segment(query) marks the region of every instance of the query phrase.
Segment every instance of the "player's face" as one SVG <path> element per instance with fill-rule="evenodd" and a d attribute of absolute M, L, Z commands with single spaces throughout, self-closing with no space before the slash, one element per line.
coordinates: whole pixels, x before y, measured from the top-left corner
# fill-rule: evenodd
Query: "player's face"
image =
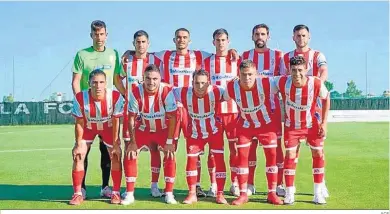
<path fill-rule="evenodd" d="M 309 40 L 310 40 L 310 36 L 309 32 L 305 29 L 301 29 L 301 30 L 294 32 L 293 39 L 296 45 L 296 47 L 303 48 L 307 46 L 308 46 Z"/>
<path fill-rule="evenodd" d="M 159 72 L 157 71 L 149 71 L 144 73 L 144 82 L 146 90 L 150 92 L 155 92 L 158 88 L 161 81 L 161 77 Z"/>
<path fill-rule="evenodd" d="M 254 32 L 252 36 L 252 40 L 253 40 L 256 47 L 257 48 L 265 48 L 267 44 L 268 38 L 269 40 L 269 35 L 267 33 L 267 29 L 265 28 L 257 28 Z"/>
<path fill-rule="evenodd" d="M 290 69 L 291 69 L 291 74 L 293 81 L 294 85 L 302 85 L 304 79 L 307 73 L 307 68 L 306 70 L 305 65 L 292 65 Z"/>
<path fill-rule="evenodd" d="M 209 85 L 208 77 L 204 75 L 195 75 L 194 79 L 193 80 L 193 85 L 195 92 L 198 96 L 203 96 L 207 91 L 207 89 Z"/>
<path fill-rule="evenodd" d="M 101 47 L 105 46 L 105 44 L 107 36 L 106 30 L 105 28 L 101 28 L 91 32 L 91 36 L 93 40 L 93 45 L 96 47 Z"/>
<path fill-rule="evenodd" d="M 240 84 L 244 89 L 248 89 L 252 88 L 255 82 L 256 77 L 257 75 L 256 68 L 252 67 L 248 67 L 250 68 L 244 68 L 240 70 L 239 78 Z"/>
<path fill-rule="evenodd" d="M 175 41 L 176 49 L 179 50 L 183 50 L 188 48 L 188 45 L 190 41 L 190 37 L 188 32 L 184 31 L 179 31 L 175 36 L 174 43 Z"/>
<path fill-rule="evenodd" d="M 216 48 L 216 51 L 224 51 L 228 50 L 229 42 L 229 40 L 226 34 L 219 34 L 217 35 L 216 35 L 214 40 L 213 43 Z"/>
<path fill-rule="evenodd" d="M 90 81 L 90 86 L 93 94 L 94 94 L 99 97 L 103 95 L 104 95 L 106 86 L 106 80 L 104 75 L 94 75 Z"/>
<path fill-rule="evenodd" d="M 135 41 L 134 39 L 134 44 L 135 50 L 137 53 L 142 54 L 146 53 L 149 47 L 149 41 L 146 36 L 142 35 L 143 36 L 136 37 Z"/>

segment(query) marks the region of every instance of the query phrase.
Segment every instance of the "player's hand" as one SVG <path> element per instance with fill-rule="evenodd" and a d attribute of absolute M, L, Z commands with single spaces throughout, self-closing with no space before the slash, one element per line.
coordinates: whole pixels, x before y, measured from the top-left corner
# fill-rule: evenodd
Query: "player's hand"
<path fill-rule="evenodd" d="M 164 147 L 164 152 L 166 152 L 167 156 L 167 158 L 173 159 L 174 157 L 174 155 L 175 149 L 173 144 L 166 144 Z"/>
<path fill-rule="evenodd" d="M 321 137 L 325 137 L 327 132 L 327 124 L 325 123 L 321 123 L 323 124 L 320 124 L 318 135 Z"/>
<path fill-rule="evenodd" d="M 134 142 L 130 142 L 127 147 L 126 152 L 126 154 L 129 160 L 131 159 L 135 159 L 137 157 L 138 153 L 138 148 L 136 143 Z"/>
<path fill-rule="evenodd" d="M 73 148 L 72 151 L 73 160 L 77 160 L 75 159 L 81 160 L 81 156 L 86 153 L 87 147 L 86 143 L 80 143 L 76 144 Z"/>
<path fill-rule="evenodd" d="M 229 51 L 231 55 L 231 60 L 234 61 L 238 61 L 239 57 L 240 57 L 238 53 L 235 49 L 230 49 Z"/>
<path fill-rule="evenodd" d="M 116 157 L 120 162 L 121 158 L 121 154 L 122 150 L 121 152 L 120 141 L 119 143 L 115 143 L 113 146 L 111 153 L 111 157 L 112 159 L 115 155 Z"/>

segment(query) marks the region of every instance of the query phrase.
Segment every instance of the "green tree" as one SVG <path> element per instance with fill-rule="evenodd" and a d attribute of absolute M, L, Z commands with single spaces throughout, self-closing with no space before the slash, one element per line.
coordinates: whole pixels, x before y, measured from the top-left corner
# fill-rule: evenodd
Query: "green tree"
<path fill-rule="evenodd" d="M 344 92 L 344 97 L 354 98 L 358 98 L 363 96 L 362 93 L 362 91 L 358 89 L 354 81 L 352 79 L 351 81 L 347 83 L 347 88 L 345 94 Z"/>
<path fill-rule="evenodd" d="M 334 84 L 332 82 L 326 81 L 324 82 L 326 83 L 324 83 L 329 92 L 331 92 L 334 88 Z"/>

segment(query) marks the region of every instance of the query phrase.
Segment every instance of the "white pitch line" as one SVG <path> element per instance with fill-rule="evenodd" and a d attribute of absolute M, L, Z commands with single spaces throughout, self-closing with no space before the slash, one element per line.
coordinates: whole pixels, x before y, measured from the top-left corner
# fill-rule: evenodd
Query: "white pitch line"
<path fill-rule="evenodd" d="M 4 150 L 0 151 L 0 153 L 5 153 L 20 152 L 26 152 L 41 151 L 50 151 L 63 150 L 67 150 L 71 151 L 73 149 L 71 148 L 54 148 L 50 149 L 34 149 L 18 150 Z"/>
<path fill-rule="evenodd" d="M 29 132 L 45 131 L 55 130 L 57 129 L 61 129 L 59 128 L 50 128 L 46 129 L 36 129 L 26 130 L 18 131 L 4 132 L 0 132 L 0 135 L 5 134 L 12 134 L 16 133 Z"/>

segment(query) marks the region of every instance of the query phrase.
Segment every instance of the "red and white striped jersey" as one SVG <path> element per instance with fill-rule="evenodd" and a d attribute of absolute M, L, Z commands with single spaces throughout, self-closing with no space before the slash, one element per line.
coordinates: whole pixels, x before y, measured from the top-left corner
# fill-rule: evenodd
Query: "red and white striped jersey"
<path fill-rule="evenodd" d="M 274 77 L 274 86 L 280 91 L 282 96 L 285 109 L 285 116 L 286 114 L 285 125 L 287 127 L 291 127 L 295 129 L 300 129 L 311 128 L 313 123 L 315 119 L 314 114 L 315 114 L 316 102 L 317 98 L 326 99 L 328 95 L 328 91 L 324 84 L 318 77 L 309 76 L 306 85 L 301 88 L 295 87 L 292 82 L 292 76 L 283 76 L 281 77 Z"/>
<path fill-rule="evenodd" d="M 106 89 L 106 94 L 104 99 L 100 101 L 94 100 L 91 94 L 91 89 L 80 92 L 76 94 L 73 102 L 72 115 L 77 118 L 83 118 L 84 120 L 85 128 L 95 131 L 105 130 L 112 127 L 112 117 L 121 117 L 123 114 L 124 102 L 123 98 L 118 91 L 113 91 L 109 89 Z"/>
<path fill-rule="evenodd" d="M 253 61 L 256 66 L 256 68 L 258 72 L 258 74 L 263 75 L 268 77 L 277 76 L 281 75 L 283 67 L 282 65 L 283 58 L 283 54 L 280 50 L 276 50 L 268 49 L 267 51 L 263 52 L 259 52 L 254 49 L 247 51 L 245 51 L 242 55 L 242 59 L 245 60 L 249 59 Z"/>
<path fill-rule="evenodd" d="M 202 63 L 205 58 L 211 55 L 209 53 L 201 51 L 197 51 L 189 50 L 186 55 L 180 55 L 175 51 L 162 51 L 155 54 L 159 59 L 163 61 L 162 77 L 162 81 L 167 83 L 175 87 L 190 87 L 192 80 L 192 75 L 195 70 L 201 68 Z"/>
<path fill-rule="evenodd" d="M 143 74 L 146 67 L 150 64 L 154 64 L 161 69 L 162 69 L 162 61 L 157 57 L 152 54 L 148 54 L 146 58 L 137 58 L 137 57 L 133 55 L 129 55 L 127 56 L 128 60 L 128 62 L 123 64 L 123 73 L 121 73 L 122 78 L 123 77 L 127 76 L 127 88 L 131 88 L 129 85 L 143 81 Z"/>
<path fill-rule="evenodd" d="M 318 77 L 320 76 L 319 69 L 322 65 L 327 65 L 326 59 L 324 55 L 320 52 L 315 50 L 309 49 L 308 51 L 304 52 L 299 52 L 296 50 L 289 52 L 284 55 L 284 59 L 283 61 L 285 74 L 289 74 L 290 66 L 290 59 L 295 56 L 299 56 L 300 55 L 304 57 L 307 63 L 306 66 L 308 70 L 307 75 L 308 76 L 314 76 Z"/>
<path fill-rule="evenodd" d="M 188 112 L 191 119 L 191 122 L 189 130 L 192 132 L 191 137 L 195 139 L 206 139 L 211 135 L 217 133 L 220 126 L 220 124 L 216 119 L 216 114 L 218 107 L 219 107 L 223 97 L 224 91 L 222 87 L 214 85 L 210 85 L 207 90 L 206 94 L 201 98 L 196 95 L 193 87 L 182 87 L 174 88 L 174 93 L 177 101 L 182 103 L 184 107 Z"/>
<path fill-rule="evenodd" d="M 240 110 L 240 115 L 239 122 L 242 127 L 247 128 L 258 128 L 270 123 L 271 123 L 270 112 L 271 114 L 271 102 L 270 98 L 271 94 L 275 94 L 277 91 L 277 89 L 271 85 L 272 82 L 270 78 L 266 77 L 262 78 L 258 76 L 255 81 L 255 85 L 249 90 L 244 90 L 240 85 L 238 80 L 228 83 L 227 87 L 224 94 L 224 100 L 234 99 L 237 104 Z"/>
<path fill-rule="evenodd" d="M 227 85 L 227 82 L 231 80 L 239 75 L 239 68 L 240 60 L 236 61 L 231 61 L 230 57 L 224 56 L 217 56 L 213 54 L 213 55 L 207 58 L 203 62 L 203 69 L 209 72 L 210 76 L 211 84 L 221 86 L 225 89 Z M 217 114 L 238 113 L 237 105 L 234 100 L 230 100 L 221 102 L 218 110 Z"/>
<path fill-rule="evenodd" d="M 176 114 L 177 107 L 176 102 L 174 95 L 172 91 L 172 87 L 165 83 L 160 83 L 158 91 L 153 94 L 148 93 L 144 88 L 144 84 L 134 85 L 132 87 L 132 94 L 129 93 L 129 102 L 128 107 L 129 115 L 135 115 L 139 114 L 141 121 L 137 124 L 138 128 L 142 131 L 156 132 L 161 130 L 167 128 L 166 119 L 166 114 Z"/>

